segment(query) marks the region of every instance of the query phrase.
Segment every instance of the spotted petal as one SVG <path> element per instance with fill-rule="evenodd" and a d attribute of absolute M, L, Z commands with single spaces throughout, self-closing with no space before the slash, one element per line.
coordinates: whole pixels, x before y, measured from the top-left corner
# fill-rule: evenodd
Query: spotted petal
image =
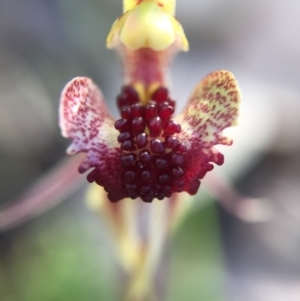
<path fill-rule="evenodd" d="M 108 196 L 111 201 L 116 201 L 125 197 L 126 195 L 121 182 L 120 176 L 121 172 L 120 157 L 120 150 L 117 139 L 118 133 L 114 127 L 114 121 L 109 114 L 100 91 L 90 78 L 78 77 L 69 82 L 64 89 L 61 96 L 60 113 L 60 125 L 63 136 L 72 139 L 73 142 L 67 150 L 68 154 L 73 154 L 86 151 L 87 155 L 78 169 L 82 173 L 91 168 L 95 169 L 87 176 L 90 182 L 94 181 L 110 192 Z"/>
<path fill-rule="evenodd" d="M 199 180 L 203 178 L 207 172 L 213 169 L 213 165 L 210 163 L 215 163 L 219 165 L 223 164 L 224 158 L 222 154 L 213 147 L 217 144 L 232 145 L 232 140 L 223 136 L 222 132 L 225 128 L 233 126 L 237 124 L 239 104 L 241 96 L 237 82 L 232 74 L 227 71 L 220 70 L 212 73 L 205 77 L 198 85 L 193 93 L 188 105 L 184 112 L 177 118 L 182 126 L 182 130 L 178 137 L 181 141 L 185 141 L 187 148 L 187 153 L 185 157 L 186 163 L 186 169 L 184 190 L 192 194 L 196 193 L 200 184 Z"/>

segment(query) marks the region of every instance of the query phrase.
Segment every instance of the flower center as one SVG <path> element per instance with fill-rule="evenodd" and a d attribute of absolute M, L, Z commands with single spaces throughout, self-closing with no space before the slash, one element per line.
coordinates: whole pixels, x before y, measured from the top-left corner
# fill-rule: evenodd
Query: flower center
<path fill-rule="evenodd" d="M 118 139 L 122 151 L 121 160 L 121 164 L 123 168 L 122 181 L 129 197 L 133 199 L 139 197 L 146 202 L 151 202 L 155 198 L 161 200 L 172 195 L 173 192 L 179 192 L 183 191 L 184 183 L 183 177 L 185 170 L 185 163 L 184 154 L 186 151 L 186 145 L 178 140 L 177 135 L 181 132 L 181 128 L 180 124 L 171 119 L 174 112 L 175 103 L 169 96 L 168 90 L 164 87 L 158 88 L 153 94 L 148 104 L 144 106 L 140 103 L 138 94 L 132 86 L 124 86 L 121 93 L 117 98 L 117 103 L 121 113 L 122 118 L 116 121 L 115 128 L 120 132 Z"/>

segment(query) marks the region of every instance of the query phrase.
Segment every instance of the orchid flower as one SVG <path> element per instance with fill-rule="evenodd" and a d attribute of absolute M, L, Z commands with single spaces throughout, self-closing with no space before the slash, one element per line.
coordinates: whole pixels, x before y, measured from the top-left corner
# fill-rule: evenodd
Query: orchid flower
<path fill-rule="evenodd" d="M 170 94 L 167 73 L 171 60 L 178 51 L 188 51 L 188 42 L 181 24 L 175 19 L 175 0 L 124 0 L 124 13 L 115 21 L 107 38 L 107 47 L 116 50 L 121 59 L 123 68 L 123 86 L 116 98 L 120 115 L 116 121 L 107 109 L 102 93 L 93 81 L 86 77 L 79 77 L 70 81 L 62 92 L 59 112 L 62 135 L 72 140 L 67 154 L 87 153 L 79 167 L 79 172 L 84 173 L 88 171 L 87 180 L 99 185 L 91 185 L 87 195 L 88 203 L 93 210 L 99 213 L 111 230 L 113 239 L 116 245 L 117 257 L 130 279 L 124 300 L 153 300 L 155 274 L 162 254 L 163 247 L 176 223 L 188 205 L 187 194 L 178 194 L 184 192 L 194 196 L 198 191 L 200 182 L 208 172 L 214 168 L 213 164 L 222 165 L 224 160 L 223 155 L 214 147 L 219 144 L 230 145 L 233 141 L 222 134 L 225 128 L 236 125 L 239 112 L 240 93 L 236 80 L 230 72 L 221 70 L 210 73 L 196 87 L 188 101 L 186 107 L 178 116 L 174 115 L 176 102 Z M 33 202 L 26 202 L 10 211 L 10 215 L 2 214 L 2 229 L 20 221 L 25 207 L 31 212 Z M 53 191 L 49 190 L 49 181 L 44 181 L 34 190 L 35 202 L 41 207 L 41 198 L 53 198 Z M 64 183 L 65 189 L 79 179 L 71 171 Z M 63 168 L 58 170 L 58 176 L 53 178 L 53 182 L 61 178 L 61 170 L 69 168 L 69 163 Z M 128 198 L 140 199 L 144 202 L 130 202 Z M 146 206 L 155 199 L 166 200 Z M 78 162 L 74 159 L 72 166 Z"/>
<path fill-rule="evenodd" d="M 70 155 L 83 152 L 87 155 L 80 165 L 79 172 L 83 173 L 89 170 L 87 181 L 96 183 L 104 188 L 110 201 L 117 202 L 126 198 L 139 198 L 145 202 L 152 202 L 155 198 L 160 200 L 171 197 L 175 193 L 186 192 L 192 195 L 197 193 L 201 181 L 208 171 L 213 170 L 213 164 L 222 165 L 224 161 L 223 155 L 214 147 L 218 144 L 231 145 L 232 140 L 222 135 L 222 130 L 237 124 L 240 96 L 239 86 L 231 72 L 221 70 L 210 73 L 197 85 L 181 115 L 174 116 L 176 102 L 170 95 L 167 78 L 167 69 L 174 54 L 180 50 L 188 51 L 188 43 L 181 25 L 174 17 L 175 1 L 143 0 L 145 1 L 124 1 L 124 14 L 115 21 L 107 38 L 107 47 L 116 50 L 121 59 L 123 67 L 123 87 L 116 99 L 120 114 L 119 119 L 115 120 L 108 111 L 101 91 L 91 79 L 84 77 L 75 78 L 67 84 L 61 95 L 60 116 L 60 125 L 63 136 L 73 141 L 67 151 Z"/>
<path fill-rule="evenodd" d="M 179 50 L 188 51 L 188 43 L 181 25 L 174 17 L 175 1 L 167 0 L 163 1 L 151 0 L 138 1 L 126 0 L 124 4 L 124 14 L 115 21 L 107 38 L 107 47 L 116 50 L 121 59 L 123 68 L 123 86 L 116 99 L 120 115 L 117 121 L 112 117 L 107 108 L 101 91 L 91 79 L 84 77 L 75 78 L 67 84 L 61 95 L 60 116 L 60 125 L 63 136 L 72 140 L 67 154 L 87 153 L 79 168 L 80 174 L 88 171 L 87 180 L 100 186 L 92 185 L 87 198 L 92 209 L 99 212 L 112 231 L 119 261 L 130 277 L 124 300 L 142 300 L 155 299 L 154 279 L 164 245 L 169 235 L 188 206 L 184 196 L 179 198 L 179 193 L 186 192 L 192 195 L 197 194 L 202 178 L 213 169 L 213 163 L 220 165 L 224 162 L 223 156 L 214 146 L 218 144 L 230 145 L 232 141 L 221 134 L 225 128 L 236 125 L 239 111 L 240 93 L 236 80 L 230 72 L 221 70 L 210 73 L 198 84 L 187 103 L 186 107 L 180 115 L 174 116 L 176 101 L 170 96 L 167 74 L 171 59 Z M 150 208 L 141 202 L 130 202 L 127 198 L 136 199 L 149 203 L 154 199 L 166 200 L 160 203 L 156 201 Z M 114 204 L 123 199 L 127 200 Z"/>

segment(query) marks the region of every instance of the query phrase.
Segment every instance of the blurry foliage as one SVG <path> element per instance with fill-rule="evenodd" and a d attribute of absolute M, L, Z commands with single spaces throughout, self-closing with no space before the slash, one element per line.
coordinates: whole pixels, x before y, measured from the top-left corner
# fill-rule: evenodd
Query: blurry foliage
<path fill-rule="evenodd" d="M 115 288 L 118 284 L 118 280 L 113 277 L 114 262 L 109 253 L 109 249 L 106 245 L 96 221 L 91 214 L 91 220 L 86 222 L 81 218 L 85 210 L 84 204 L 80 204 L 78 209 L 72 204 L 67 203 L 60 206 L 24 227 L 2 235 L 1 240 L 2 253 L 0 271 L 1 282 L 0 291 L 1 301 L 15 300 L 22 301 L 79 300 L 115 300 L 118 292 Z M 97 227 L 98 232 L 94 231 L 92 227 Z"/>
<path fill-rule="evenodd" d="M 171 278 L 168 287 L 169 292 L 167 301 L 195 301 L 202 300 L 219 301 L 224 300 L 224 264 L 222 256 L 220 238 L 219 226 L 217 213 L 215 205 L 209 204 L 203 208 L 190 214 L 185 221 L 183 225 L 175 235 L 174 240 L 170 249 L 171 261 L 170 274 Z"/>
<path fill-rule="evenodd" d="M 119 268 L 115 263 L 111 252 L 109 239 L 95 216 L 86 209 L 83 204 L 74 205 L 73 200 L 62 205 L 20 229 L 16 229 L 7 234 L 2 234 L 1 239 L 0 291 L 1 301 L 46 301 L 55 300 L 59 301 L 72 300 L 77 301 L 90 300 L 119 300 L 124 288 L 124 276 L 118 272 Z M 192 213 L 172 239 L 171 245 L 169 246 L 166 260 L 170 260 L 170 264 L 165 263 L 166 268 L 163 272 L 167 275 L 167 301 L 195 301 L 202 300 L 221 301 L 223 293 L 222 288 L 224 272 L 216 210 L 214 205 L 207 205 L 206 207 Z M 82 219 L 82 215 L 87 216 L 88 220 Z"/>

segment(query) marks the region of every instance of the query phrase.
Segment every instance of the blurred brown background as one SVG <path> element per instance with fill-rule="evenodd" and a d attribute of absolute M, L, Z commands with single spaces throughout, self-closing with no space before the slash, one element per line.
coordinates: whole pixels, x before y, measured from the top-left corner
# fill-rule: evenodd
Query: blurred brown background
<path fill-rule="evenodd" d="M 216 69 L 227 69 L 233 72 L 239 81 L 243 94 L 241 125 L 234 130 L 235 145 L 226 151 L 228 159 L 222 171 L 245 194 L 269 199 L 273 207 L 270 221 L 255 224 L 242 222 L 218 207 L 217 216 L 213 206 L 194 213 L 175 239 L 175 244 L 188 244 L 196 238 L 199 243 L 194 249 L 195 261 L 200 267 L 194 274 L 178 275 L 182 280 L 178 300 L 295 301 L 300 300 L 300 134 L 300 104 L 299 100 L 300 56 L 299 34 L 300 30 L 300 3 L 292 0 L 239 1 L 233 0 L 178 0 L 177 15 L 190 42 L 190 53 L 179 55 L 172 69 L 173 93 L 181 108 L 195 85 L 204 75 Z M 114 100 L 121 84 L 120 67 L 114 53 L 105 49 L 105 39 L 112 23 L 121 12 L 121 0 L 89 0 L 83 1 L 59 0 L 0 0 L 0 204 L 4 205 L 14 200 L 31 184 L 40 177 L 64 156 L 68 142 L 59 135 L 57 111 L 60 93 L 65 83 L 75 76 L 90 76 L 100 86 L 112 111 L 117 114 Z M 66 201 L 36 219 L 14 229 L 0 234 L 0 301 L 40 300 L 119 300 L 114 285 L 115 277 L 113 260 L 110 255 L 106 234 L 96 217 L 87 210 L 82 199 L 85 190 L 81 188 Z M 201 263 L 212 249 L 214 253 L 210 259 L 214 269 L 223 271 L 226 287 L 225 292 L 219 293 L 220 280 L 201 272 Z M 206 295 L 197 290 L 197 284 L 205 279 L 210 286 Z M 176 256 L 187 256 L 189 247 L 180 250 Z M 207 253 L 201 253 L 201 245 L 208 245 Z"/>

